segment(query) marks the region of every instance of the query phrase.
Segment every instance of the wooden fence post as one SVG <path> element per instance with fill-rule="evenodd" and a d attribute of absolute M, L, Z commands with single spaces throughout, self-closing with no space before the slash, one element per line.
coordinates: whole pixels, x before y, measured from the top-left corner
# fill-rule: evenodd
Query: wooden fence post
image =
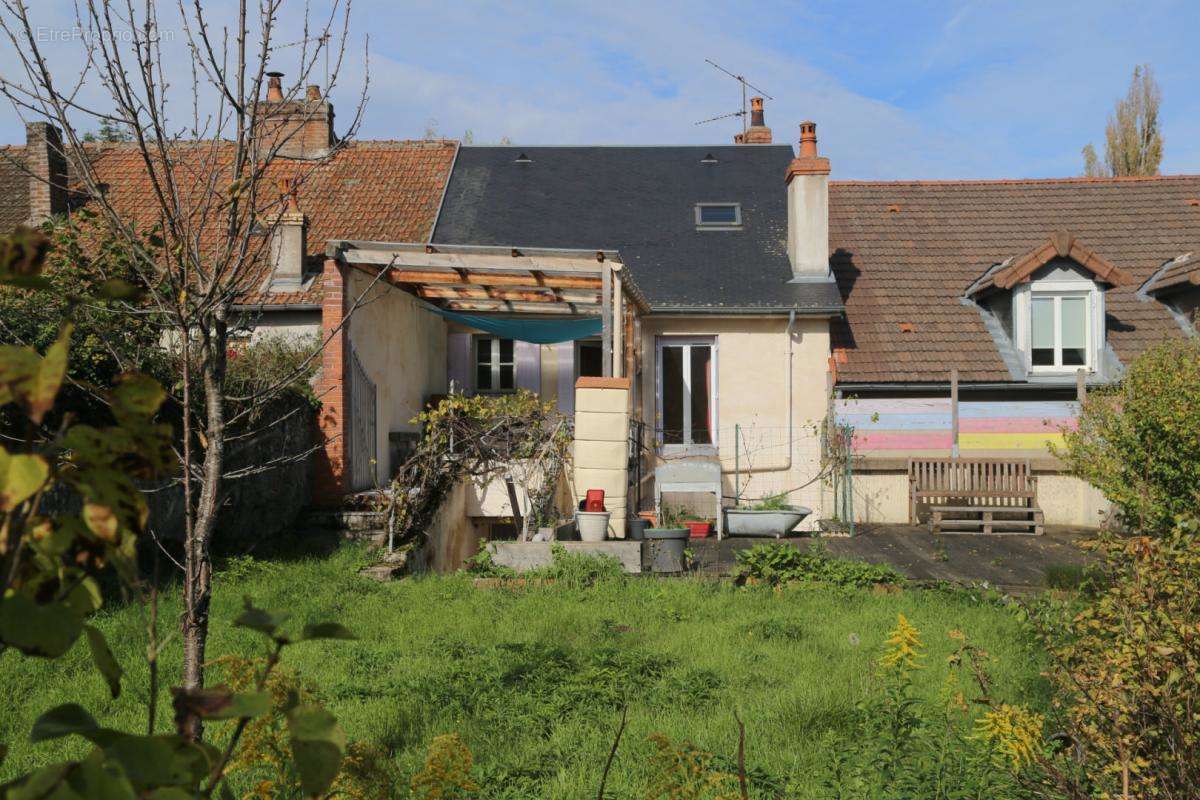
<path fill-rule="evenodd" d="M 952 441 L 951 456 L 955 458 L 959 457 L 959 378 L 958 367 L 951 368 L 950 379 L 951 405 L 951 425 Z"/>

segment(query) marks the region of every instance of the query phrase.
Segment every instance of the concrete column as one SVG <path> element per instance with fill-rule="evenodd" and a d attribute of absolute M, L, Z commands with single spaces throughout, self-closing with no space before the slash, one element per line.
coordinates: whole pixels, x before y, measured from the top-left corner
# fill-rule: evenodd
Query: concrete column
<path fill-rule="evenodd" d="M 624 538 L 626 529 L 628 474 L 628 447 L 631 394 L 631 381 L 627 378 L 580 377 L 575 386 L 574 484 L 577 500 L 581 500 L 588 489 L 603 489 L 605 493 L 605 507 L 610 513 L 609 537 Z"/>

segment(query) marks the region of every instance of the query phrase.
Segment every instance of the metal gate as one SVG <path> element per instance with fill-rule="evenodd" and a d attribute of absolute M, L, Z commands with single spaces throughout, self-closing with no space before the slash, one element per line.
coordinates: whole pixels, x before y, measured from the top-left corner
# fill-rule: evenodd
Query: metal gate
<path fill-rule="evenodd" d="M 355 352 L 350 349 L 350 380 L 349 393 L 350 397 L 349 456 L 349 487 L 352 492 L 374 488 L 377 457 L 377 437 L 376 420 L 377 410 L 376 387 L 364 370 Z"/>

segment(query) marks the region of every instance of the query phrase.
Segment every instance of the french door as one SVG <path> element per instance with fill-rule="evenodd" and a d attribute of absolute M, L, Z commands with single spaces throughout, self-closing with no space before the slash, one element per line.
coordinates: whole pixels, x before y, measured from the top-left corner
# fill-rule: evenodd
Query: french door
<path fill-rule="evenodd" d="M 711 453 L 716 451 L 717 435 L 717 348 L 715 337 L 663 337 L 656 339 L 656 403 L 658 438 L 665 452 L 684 453 Z"/>

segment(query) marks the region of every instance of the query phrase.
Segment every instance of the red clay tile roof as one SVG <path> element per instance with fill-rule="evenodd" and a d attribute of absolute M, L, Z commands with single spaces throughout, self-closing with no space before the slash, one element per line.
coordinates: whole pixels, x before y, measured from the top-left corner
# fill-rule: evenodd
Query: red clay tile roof
<path fill-rule="evenodd" d="M 839 354 L 838 379 L 841 383 L 946 381 L 951 367 L 958 366 L 962 381 L 1011 381 L 1011 376 L 977 309 L 960 301 L 965 291 L 991 267 L 1034 250 L 1058 230 L 1070 230 L 1080 241 L 1133 279 L 1106 292 L 1108 340 L 1123 363 L 1163 338 L 1183 335 L 1177 323 L 1160 303 L 1136 298 L 1137 288 L 1169 260 L 1200 247 L 1200 207 L 1188 201 L 1200 196 L 1200 175 L 1150 178 L 919 182 L 830 182 L 831 261 L 846 307 L 846 322 L 835 322 L 833 346 Z M 905 323 L 913 323 L 911 332 L 900 332 Z"/>
<path fill-rule="evenodd" d="M 428 241 L 457 149 L 457 142 L 443 140 L 353 142 L 324 162 L 294 162 L 281 159 L 273 163 L 268 176 L 273 193 L 276 179 L 298 173 L 304 175 L 298 191 L 299 206 L 308 218 L 306 274 L 312 276 L 302 291 L 284 293 L 250 290 L 242 301 L 249 305 L 311 304 L 321 302 L 321 263 L 327 239 L 362 239 L 405 242 Z M 143 227 L 153 224 L 157 210 L 137 148 L 129 145 L 100 146 L 92 163 L 99 182 L 107 185 L 107 195 L 118 208 Z M 269 278 L 269 267 L 264 263 L 260 272 L 249 281 L 254 290 L 263 288 Z"/>

